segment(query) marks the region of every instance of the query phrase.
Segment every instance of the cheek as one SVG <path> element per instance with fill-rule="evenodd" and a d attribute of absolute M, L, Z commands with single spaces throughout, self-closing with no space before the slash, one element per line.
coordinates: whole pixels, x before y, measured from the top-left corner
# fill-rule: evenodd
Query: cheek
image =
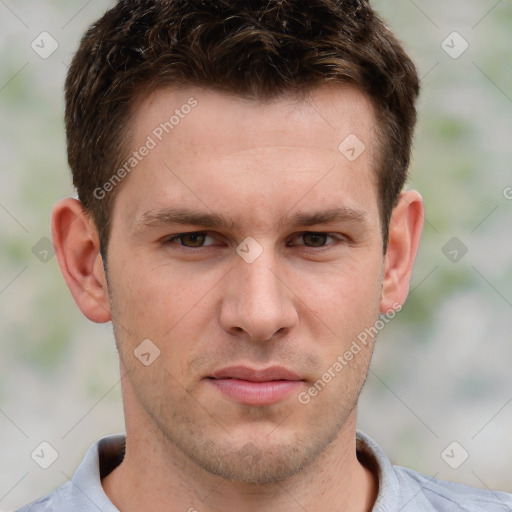
<path fill-rule="evenodd" d="M 208 293 L 220 282 L 218 277 L 193 275 L 169 265 L 151 266 L 135 259 L 117 266 L 111 277 L 114 321 L 117 326 L 116 337 L 120 348 L 127 358 L 142 341 L 149 338 L 160 350 L 159 361 L 178 375 L 186 370 L 186 362 L 197 349 L 196 341 L 202 339 L 202 333 L 213 328 L 215 309 L 211 303 L 212 294 Z"/>
<path fill-rule="evenodd" d="M 201 295 L 201 283 L 193 281 L 179 269 L 173 268 L 169 265 L 163 265 L 155 266 L 153 262 L 149 262 L 141 258 L 135 258 L 129 262 L 125 261 L 117 264 L 116 272 L 112 277 L 112 283 L 115 294 L 116 301 L 122 308 L 121 312 L 128 321 L 139 323 L 143 320 L 149 320 L 153 323 L 159 324 L 172 322 L 174 318 L 182 316 Z"/>
<path fill-rule="evenodd" d="M 344 260 L 341 264 L 332 265 L 320 271 L 316 270 L 311 272 L 302 271 L 295 276 L 294 288 L 301 291 L 297 294 L 305 306 L 305 315 L 309 311 L 315 315 L 322 321 L 336 334 L 341 335 L 346 331 L 351 331 L 359 326 L 366 326 L 368 321 L 373 322 L 379 313 L 379 304 L 382 282 L 382 262 L 377 258 L 356 257 Z"/>

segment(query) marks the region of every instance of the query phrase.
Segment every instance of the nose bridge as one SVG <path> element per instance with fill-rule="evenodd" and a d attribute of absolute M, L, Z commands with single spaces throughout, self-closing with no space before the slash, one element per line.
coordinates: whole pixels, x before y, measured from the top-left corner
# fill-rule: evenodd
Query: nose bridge
<path fill-rule="evenodd" d="M 275 257 L 270 249 L 265 249 L 254 261 L 248 262 L 241 258 L 230 277 L 231 282 L 223 302 L 221 319 L 225 329 L 231 332 L 238 332 L 242 330 L 254 339 L 266 340 L 279 330 L 291 327 L 296 321 L 297 317 L 294 306 L 284 285 L 279 278 L 275 268 Z"/>
<path fill-rule="evenodd" d="M 281 298 L 281 292 L 278 279 L 276 275 L 272 270 L 274 259 L 271 257 L 261 255 L 259 259 L 251 263 L 242 262 L 240 266 L 241 274 L 241 282 L 246 291 L 243 296 L 248 307 L 259 309 L 264 309 L 271 306 Z"/>

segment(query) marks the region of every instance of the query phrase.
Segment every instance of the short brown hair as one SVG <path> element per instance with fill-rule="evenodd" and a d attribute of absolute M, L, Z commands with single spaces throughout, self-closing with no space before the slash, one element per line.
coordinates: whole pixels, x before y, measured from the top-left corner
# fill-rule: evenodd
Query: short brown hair
<path fill-rule="evenodd" d="M 151 91 L 164 86 L 201 86 L 241 96 L 265 100 L 290 92 L 304 92 L 329 83 L 352 84 L 369 96 L 375 109 L 378 124 L 379 154 L 377 177 L 384 250 L 386 249 L 390 216 L 406 180 L 416 115 L 415 102 L 419 89 L 418 77 L 414 65 L 399 42 L 365 0 L 120 0 L 104 16 L 91 26 L 83 38 L 70 66 L 66 81 L 66 124 L 68 159 L 80 201 L 97 226 L 102 254 L 106 257 L 113 204 L 120 185 L 100 199 L 95 192 L 111 178 L 129 151 L 128 125 L 135 101 Z"/>

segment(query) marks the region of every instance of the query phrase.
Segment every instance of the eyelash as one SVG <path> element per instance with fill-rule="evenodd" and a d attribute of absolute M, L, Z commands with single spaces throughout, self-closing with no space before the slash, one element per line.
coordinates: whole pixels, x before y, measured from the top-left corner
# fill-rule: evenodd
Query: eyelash
<path fill-rule="evenodd" d="M 308 246 L 304 244 L 298 244 L 298 246 L 307 249 L 315 249 L 320 250 L 347 241 L 347 239 L 343 234 L 312 231 L 303 231 L 292 236 L 288 240 L 302 237 L 305 235 L 314 235 L 325 236 L 332 239 L 333 241 L 320 246 Z M 215 238 L 209 231 L 194 231 L 174 235 L 164 240 L 164 245 L 172 245 L 175 243 L 179 242 L 182 237 L 194 235 L 199 236 L 208 236 Z M 185 250 L 203 249 L 216 244 L 203 245 L 196 247 L 191 247 L 187 246 L 182 243 L 177 244 Z M 286 243 L 287 247 L 293 246 Z"/>
<path fill-rule="evenodd" d="M 167 245 L 172 245 L 174 241 L 179 241 L 182 237 L 195 235 L 198 236 L 204 235 L 207 236 L 212 236 L 209 232 L 205 231 L 195 231 L 193 232 L 189 232 L 177 234 L 164 240 L 164 244 Z M 186 249 L 198 249 L 206 247 L 203 245 L 197 248 L 184 246 L 181 242 L 180 246 L 185 248 Z"/>

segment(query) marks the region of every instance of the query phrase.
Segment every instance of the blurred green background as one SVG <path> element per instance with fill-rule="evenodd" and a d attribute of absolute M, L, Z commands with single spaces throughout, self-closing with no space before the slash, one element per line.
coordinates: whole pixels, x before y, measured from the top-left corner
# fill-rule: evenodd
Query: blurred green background
<path fill-rule="evenodd" d="M 380 335 L 375 357 L 361 401 L 359 427 L 383 445 L 393 462 L 441 478 L 512 492 L 512 271 L 511 209 L 512 205 L 512 6 L 510 1 L 480 0 L 431 1 L 381 0 L 372 2 L 416 62 L 423 81 L 410 185 L 420 191 L 426 202 L 426 223 L 409 299 L 401 313 Z M 82 316 L 72 300 L 49 248 L 49 216 L 55 200 L 74 193 L 66 160 L 63 120 L 63 84 L 68 64 L 86 27 L 111 5 L 105 1 L 23 0 L 0 0 L 0 150 L 2 165 L 0 180 L 0 511 L 9 511 L 49 491 L 69 478 L 89 445 L 102 435 L 124 430 L 116 354 L 110 325 L 94 325 Z M 31 452 L 44 440 L 59 451 L 58 461 L 44 471 L 31 458 Z M 470 456 L 455 470 L 443 460 L 442 451 L 455 440 Z M 47 59 L 37 54 L 30 44 L 47 31 L 59 46 Z M 45 51 L 51 51 L 51 39 L 46 39 Z M 457 58 L 453 56 L 468 44 L 468 48 Z"/>

